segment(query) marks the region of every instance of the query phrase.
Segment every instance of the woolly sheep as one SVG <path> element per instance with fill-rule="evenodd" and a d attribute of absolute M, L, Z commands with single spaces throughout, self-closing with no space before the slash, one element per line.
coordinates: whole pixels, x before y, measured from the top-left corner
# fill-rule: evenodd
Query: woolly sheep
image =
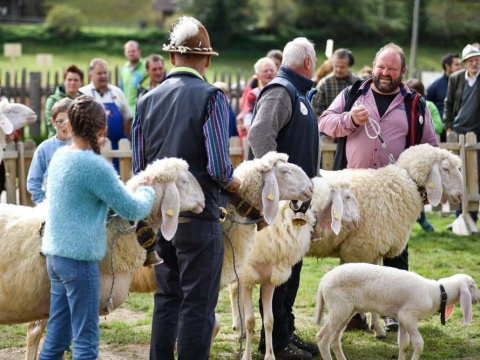
<path fill-rule="evenodd" d="M 384 257 L 395 257 L 405 248 L 412 228 L 423 206 L 423 198 L 418 189 L 424 186 L 429 201 L 434 206 L 447 200 L 453 203 L 458 203 L 463 195 L 462 175 L 459 170 L 461 163 L 459 158 L 448 151 L 425 144 L 408 148 L 402 153 L 397 163 L 378 169 L 366 169 L 334 171 L 321 171 L 325 177 L 340 176 L 352 182 L 351 190 L 359 202 L 361 218 L 359 227 L 355 229 L 346 229 L 338 236 L 328 241 L 321 240 L 313 243 L 307 255 L 319 258 L 328 257 L 340 257 L 341 263 L 362 262 L 377 264 Z"/>
<path fill-rule="evenodd" d="M 0 210 L 0 250 L 3 255 L 0 260 L 2 275 L 0 283 L 0 324 L 12 324 L 44 319 L 48 318 L 49 310 L 50 283 L 45 264 L 45 259 L 38 254 L 41 248 L 41 237 L 39 233 L 41 223 L 45 221 L 45 210 L 42 206 L 34 208 L 12 205 L 1 205 Z M 165 238 L 170 239 L 176 231 L 179 212 L 190 210 L 197 213 L 203 211 L 205 199 L 200 186 L 192 174 L 188 172 L 188 164 L 183 160 L 171 158 L 159 160 L 148 166 L 146 170 L 131 179 L 126 185 L 133 192 L 145 177 L 156 178 L 154 186 L 156 197 L 150 216 L 145 220 L 155 229 L 160 228 Z M 145 256 L 145 251 L 137 242 L 135 233 L 129 222 L 115 216 L 107 225 L 108 250 L 106 256 L 99 264 L 101 272 L 101 292 L 100 315 L 108 314 L 105 304 L 112 287 L 112 269 L 111 264 L 113 259 L 115 274 L 115 282 L 112 295 L 114 309 L 122 304 L 126 297 L 135 269 L 142 266 Z M 45 321 L 41 324 L 29 324 L 29 333 L 27 337 L 27 359 L 35 359 L 39 342 Z M 111 250 L 115 240 L 115 252 L 112 260 Z M 170 209 L 174 211 L 170 217 Z M 37 269 L 33 274 L 31 269 Z"/>
<path fill-rule="evenodd" d="M 6 141 L 5 136 L 11 134 L 15 131 L 27 125 L 35 122 L 37 118 L 35 112 L 28 107 L 22 104 L 9 103 L 6 98 L 2 98 L 0 102 L 0 162 L 2 161 L 4 149 L 6 145 Z"/>
<path fill-rule="evenodd" d="M 313 188 L 310 180 L 304 172 L 296 165 L 287 163 L 288 155 L 274 152 L 269 152 L 261 158 L 241 163 L 235 170 L 234 175 L 242 182 L 238 192 L 241 197 L 263 213 L 267 223 L 272 224 L 278 211 L 279 201 L 292 199 L 308 200 L 312 195 Z M 235 273 L 233 265 L 232 243 L 235 249 L 235 265 L 237 272 L 241 269 L 247 254 L 256 235 L 256 224 L 246 225 L 242 224 L 251 220 L 236 213 L 235 206 L 228 202 L 226 207 L 228 214 L 226 221 L 222 224 L 223 232 L 228 234 L 232 242 L 224 235 L 224 257 L 221 281 L 221 288 L 226 287 L 235 280 Z M 134 275 L 130 291 L 141 292 L 154 292 L 157 288 L 155 282 L 153 268 L 139 268 Z M 267 194 L 274 194 L 273 200 L 267 199 Z"/>
<path fill-rule="evenodd" d="M 341 338 L 344 329 L 354 313 L 370 311 L 387 316 L 393 317 L 399 320 L 399 331 L 398 335 L 399 353 L 398 360 L 405 360 L 408 347 L 411 339 L 414 350 L 412 360 L 418 360 L 423 351 L 424 343 L 421 335 L 418 330 L 418 322 L 426 317 L 439 311 L 441 302 L 441 295 L 440 284 L 444 286 L 447 295 L 446 306 L 453 310 L 454 305 L 459 303 L 463 311 L 464 321 L 467 326 L 472 318 L 472 312 L 471 305 L 477 303 L 479 299 L 479 291 L 474 281 L 470 276 L 463 274 L 454 275 L 437 281 L 427 279 L 415 273 L 396 269 L 363 263 L 341 265 L 330 271 L 321 279 L 318 289 L 315 322 L 320 325 L 323 315 L 324 306 L 328 307 L 329 311 L 325 324 L 316 336 L 323 360 L 331 360 L 330 344 L 338 360 L 346 360 L 341 347 Z"/>
<path fill-rule="evenodd" d="M 258 233 L 239 276 L 243 303 L 245 314 L 245 326 L 247 333 L 246 349 L 243 356 L 244 360 L 251 359 L 252 336 L 255 324 L 255 319 L 253 311 L 252 292 L 255 284 L 261 284 L 265 331 L 265 359 L 274 359 L 272 344 L 273 317 L 272 310 L 272 299 L 275 287 L 285 283 L 291 275 L 291 268 L 300 261 L 309 249 L 312 233 L 316 222 L 320 224 L 321 228 L 330 231 L 331 227 L 337 235 L 340 230 L 343 215 L 345 215 L 345 225 L 358 224 L 359 216 L 358 203 L 349 189 L 349 182 L 338 179 L 313 178 L 314 190 L 310 209 L 305 213 L 307 222 L 304 226 L 293 225 L 294 213 L 287 201 L 281 202 L 279 211 L 274 224 Z M 240 338 L 239 318 L 237 301 L 238 291 L 238 283 L 234 283 L 230 289 L 234 328 Z"/>

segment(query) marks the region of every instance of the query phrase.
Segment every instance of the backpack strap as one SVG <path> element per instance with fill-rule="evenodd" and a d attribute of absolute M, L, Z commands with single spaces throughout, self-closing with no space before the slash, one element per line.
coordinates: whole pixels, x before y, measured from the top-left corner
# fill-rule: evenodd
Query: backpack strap
<path fill-rule="evenodd" d="M 405 106 L 407 115 L 408 123 L 408 135 L 406 141 L 406 148 L 416 145 L 420 144 L 423 136 L 423 132 L 425 120 L 426 102 L 424 98 L 419 94 L 413 90 L 411 90 L 412 95 L 405 97 Z"/>
<path fill-rule="evenodd" d="M 333 170 L 341 170 L 347 168 L 346 147 L 347 136 L 343 137 L 337 138 L 337 145 L 334 160 L 333 166 Z M 357 80 L 354 84 L 348 87 L 343 91 L 343 95 L 345 99 L 345 103 L 344 112 L 350 111 L 356 101 L 362 92 L 360 88 L 364 81 L 365 80 Z"/>

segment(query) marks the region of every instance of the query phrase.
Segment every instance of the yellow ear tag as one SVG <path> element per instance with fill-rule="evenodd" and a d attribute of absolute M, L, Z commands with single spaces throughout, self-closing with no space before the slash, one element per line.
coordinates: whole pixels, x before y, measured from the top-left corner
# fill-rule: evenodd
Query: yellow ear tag
<path fill-rule="evenodd" d="M 174 215 L 173 208 L 172 210 L 171 208 L 167 210 L 166 214 L 169 216 L 173 216 Z"/>
<path fill-rule="evenodd" d="M 333 208 L 333 213 L 334 219 L 338 220 L 339 218 L 338 214 L 337 213 L 335 208 Z"/>
<path fill-rule="evenodd" d="M 268 200 L 273 201 L 274 197 L 274 195 L 272 194 L 268 194 L 267 197 Z"/>
<path fill-rule="evenodd" d="M 431 182 L 428 184 L 429 188 L 433 189 L 434 188 L 434 184 L 435 183 Z"/>

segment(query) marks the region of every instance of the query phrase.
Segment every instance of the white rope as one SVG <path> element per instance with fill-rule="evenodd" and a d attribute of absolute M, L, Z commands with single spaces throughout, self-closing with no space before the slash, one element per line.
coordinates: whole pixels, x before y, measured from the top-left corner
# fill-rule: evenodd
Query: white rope
<path fill-rule="evenodd" d="M 368 129 L 367 123 L 365 123 L 365 130 L 367 137 L 373 140 L 377 139 L 378 138 L 380 140 L 382 148 L 387 149 L 387 145 L 381 136 L 381 131 L 379 122 L 369 116 L 368 123 L 374 133 L 374 135 L 371 134 Z M 354 105 L 354 107 L 364 109 L 366 109 L 364 105 L 357 100 Z M 395 159 L 393 155 L 389 152 L 389 160 L 391 164 L 395 163 Z"/>

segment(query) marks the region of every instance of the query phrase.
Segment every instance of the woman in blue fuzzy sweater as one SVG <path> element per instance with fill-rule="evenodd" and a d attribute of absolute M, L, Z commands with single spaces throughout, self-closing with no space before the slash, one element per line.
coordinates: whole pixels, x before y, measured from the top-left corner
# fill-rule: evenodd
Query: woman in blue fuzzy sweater
<path fill-rule="evenodd" d="M 106 116 L 103 105 L 88 96 L 81 96 L 71 104 L 68 113 L 73 132 L 72 145 L 58 150 L 50 163 L 47 189 L 49 202 L 49 210 L 42 247 L 42 252 L 47 256 L 47 268 L 51 285 L 50 315 L 47 326 L 47 334 L 40 356 L 41 360 L 60 359 L 73 340 L 73 359 L 97 359 L 100 338 L 99 323 L 100 281 L 98 263 L 106 254 L 106 227 L 105 222 L 108 205 L 124 218 L 134 220 L 142 219 L 149 214 L 155 197 L 153 188 L 146 183 L 134 193 L 128 192 L 111 164 L 99 155 L 100 151 L 99 146 L 106 131 Z"/>

